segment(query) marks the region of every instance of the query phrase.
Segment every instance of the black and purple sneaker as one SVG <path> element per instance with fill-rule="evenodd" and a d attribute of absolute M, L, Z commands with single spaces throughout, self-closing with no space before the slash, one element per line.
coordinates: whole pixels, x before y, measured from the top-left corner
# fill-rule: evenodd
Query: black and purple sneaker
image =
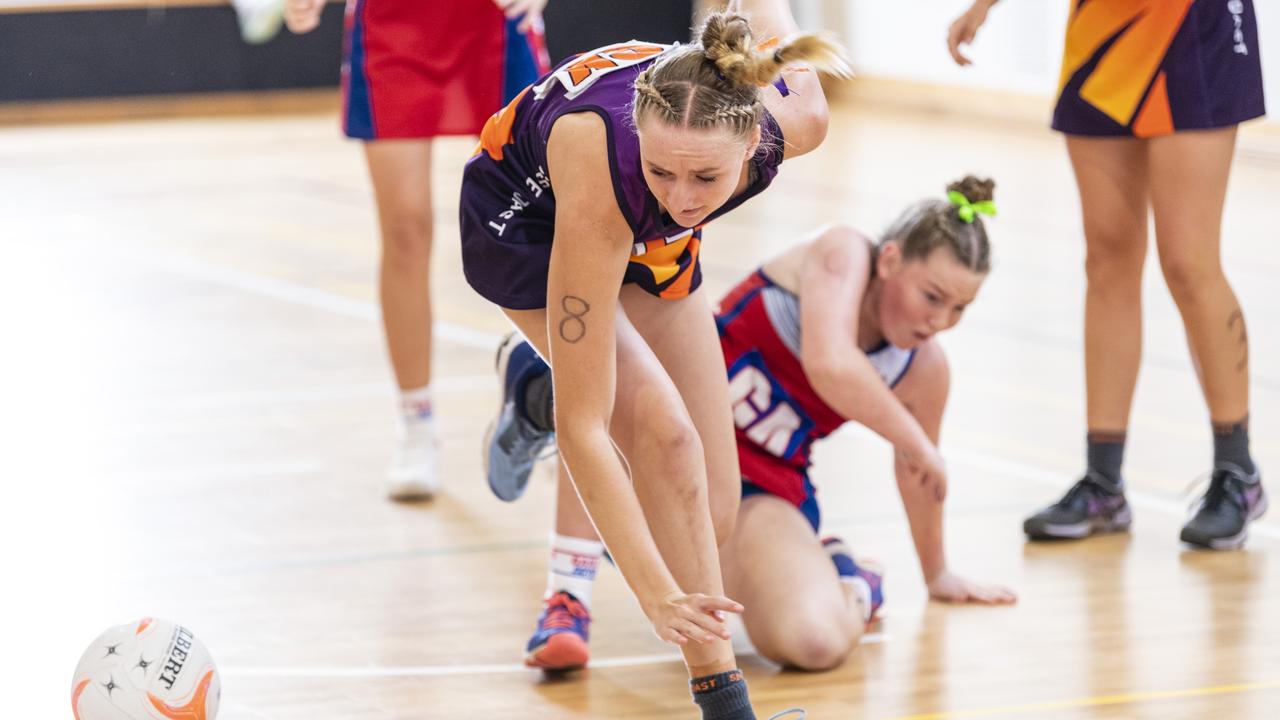
<path fill-rule="evenodd" d="M 1263 516 L 1268 506 L 1268 501 L 1260 481 L 1260 473 L 1256 470 L 1251 475 L 1232 463 L 1219 463 L 1213 471 L 1207 491 L 1199 501 L 1192 516 L 1183 527 L 1180 536 L 1182 541 L 1191 545 L 1216 550 L 1227 550 L 1242 547 L 1247 537 L 1249 523 Z"/>
<path fill-rule="evenodd" d="M 1024 521 L 1024 531 L 1031 540 L 1083 539 L 1093 534 L 1128 531 L 1132 521 L 1132 514 L 1121 487 L 1095 471 L 1088 471 L 1060 500 L 1038 512 Z"/>

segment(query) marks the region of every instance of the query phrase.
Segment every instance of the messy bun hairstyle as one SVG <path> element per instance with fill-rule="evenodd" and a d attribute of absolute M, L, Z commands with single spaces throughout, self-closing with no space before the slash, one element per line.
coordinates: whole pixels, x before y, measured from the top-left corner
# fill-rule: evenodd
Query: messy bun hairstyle
<path fill-rule="evenodd" d="M 639 75 L 634 82 L 633 118 L 638 126 L 641 117 L 650 114 L 668 124 L 680 127 L 703 128 L 723 126 L 740 135 L 748 134 L 760 121 L 762 106 L 759 99 L 760 88 L 775 81 L 787 65 L 799 62 L 838 76 L 848 76 L 850 72 L 841 47 L 825 35 L 799 34 L 770 47 L 757 46 L 747 18 L 734 13 L 714 13 L 708 17 L 697 34 L 699 41 L 673 49 Z"/>
<path fill-rule="evenodd" d="M 971 223 L 962 217 L 959 206 L 948 199 L 924 199 L 904 211 L 885 233 L 880 244 L 898 243 L 905 259 L 924 259 L 940 246 L 949 248 L 957 260 L 976 273 L 985 274 L 990 270 L 990 243 L 981 214 L 973 214 Z M 972 204 L 994 201 L 995 181 L 970 175 L 947 185 L 948 194 L 956 191 Z"/>

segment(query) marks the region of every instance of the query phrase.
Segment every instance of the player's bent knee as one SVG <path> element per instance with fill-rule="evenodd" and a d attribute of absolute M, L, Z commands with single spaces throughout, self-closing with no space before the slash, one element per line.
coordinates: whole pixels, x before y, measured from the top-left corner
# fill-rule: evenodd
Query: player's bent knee
<path fill-rule="evenodd" d="M 831 622 L 805 621 L 794 626 L 788 631 L 788 636 L 779 648 L 781 657 L 776 659 L 785 665 L 796 669 L 815 672 L 829 670 L 841 665 L 856 646 L 858 633 L 851 638 L 840 623 L 833 618 Z"/>
<path fill-rule="evenodd" d="M 673 480 L 677 482 L 686 481 L 692 484 L 694 475 L 690 470 L 703 463 L 701 442 L 693 425 L 687 418 L 670 418 L 658 416 L 638 431 L 638 443 L 644 452 L 663 458 L 664 463 L 672 468 Z"/>

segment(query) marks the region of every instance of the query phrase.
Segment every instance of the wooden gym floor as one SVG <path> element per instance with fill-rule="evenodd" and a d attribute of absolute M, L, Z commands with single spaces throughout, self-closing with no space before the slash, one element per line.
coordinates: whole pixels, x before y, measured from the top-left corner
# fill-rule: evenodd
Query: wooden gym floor
<path fill-rule="evenodd" d="M 70 673 L 84 645 L 103 627 L 151 614 L 180 620 L 205 640 L 223 670 L 223 720 L 350 718 L 692 718 L 677 653 L 655 639 L 616 572 L 605 569 L 596 594 L 592 670 L 552 682 L 519 665 L 542 591 L 553 485 L 549 472 L 514 506 L 494 500 L 481 477 L 479 438 L 498 397 L 490 363 L 505 321 L 461 280 L 456 228 L 457 173 L 472 141 L 441 141 L 437 154 L 437 371 L 446 491 L 431 505 L 395 505 L 382 498 L 382 474 L 392 441 L 392 386 L 376 318 L 374 213 L 359 146 L 340 140 L 335 111 L 98 123 L 15 125 L 0 128 L 0 325 L 5 329 L 0 378 L 0 471 L 8 496 L 0 511 L 8 618 L 0 715 L 7 718 L 66 718 Z M 928 604 L 894 487 L 888 446 L 864 431 L 843 432 L 821 447 L 814 472 L 831 530 L 888 566 L 886 614 L 880 627 L 841 669 L 815 676 L 783 672 L 750 655 L 742 657 L 757 705 L 768 712 L 803 704 L 813 718 L 1273 718 L 1280 703 L 1280 522 L 1276 515 L 1257 525 L 1245 552 L 1191 552 L 1177 543 L 1185 485 L 1210 466 L 1207 421 L 1174 306 L 1149 262 L 1145 356 L 1126 465 L 1137 513 L 1133 534 L 1072 544 L 1028 545 L 1020 519 L 1067 487 L 1082 468 L 1082 242 L 1074 186 L 1060 139 L 1038 124 L 850 101 L 837 107 L 829 141 L 817 153 L 785 166 L 775 189 L 710 227 L 704 249 L 707 290 L 716 294 L 817 223 L 841 220 L 877 234 L 901 208 L 970 170 L 997 178 L 996 268 L 967 320 L 945 338 L 955 375 L 943 446 L 951 467 L 948 551 L 954 570 L 1017 588 L 1022 602 L 1010 609 Z M 1227 206 L 1225 258 L 1252 330 L 1254 451 L 1264 470 L 1280 473 L 1280 247 L 1277 243 L 1280 154 L 1269 130 L 1246 131 Z"/>

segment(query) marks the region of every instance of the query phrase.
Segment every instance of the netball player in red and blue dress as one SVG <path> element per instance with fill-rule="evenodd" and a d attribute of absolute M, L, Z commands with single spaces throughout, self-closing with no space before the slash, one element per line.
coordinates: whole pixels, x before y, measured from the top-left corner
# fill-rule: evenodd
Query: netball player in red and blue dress
<path fill-rule="evenodd" d="M 547 0 L 351 0 L 347 3 L 342 81 L 343 125 L 346 136 L 365 141 L 365 154 L 376 197 L 382 240 L 379 289 L 388 352 L 400 391 L 399 437 L 388 471 L 389 495 L 398 500 L 424 499 L 436 493 L 440 484 L 436 466 L 436 438 L 431 387 L 432 331 L 430 265 L 433 231 L 431 180 L 432 137 L 478 134 L 492 114 L 547 70 L 548 63 L 541 33 L 541 11 Z M 293 32 L 308 32 L 317 25 L 326 0 L 286 0 L 286 21 Z"/>
<path fill-rule="evenodd" d="M 1213 438 L 1213 463 L 1208 490 L 1181 531 L 1182 542 L 1215 550 L 1241 547 L 1251 521 L 1263 515 L 1268 502 L 1249 448 L 1249 348 L 1243 312 L 1223 272 L 1220 255 L 1222 213 L 1238 124 L 1265 114 L 1256 14 L 1250 0 L 1072 0 L 1053 127 L 1064 133 L 1078 184 L 1086 242 L 1085 358 L 1087 398 L 1087 468 L 1083 477 L 1058 501 L 1024 521 L 1029 538 L 1083 538 L 1095 533 L 1128 530 L 1132 518 L 1120 470 L 1141 352 L 1141 280 L 1147 248 L 1148 214 L 1154 214 L 1157 255 L 1167 285 L 1179 310 L 1209 411 Z M 969 64 L 958 48 L 972 41 L 996 0 L 979 0 L 950 27 L 949 46 L 957 64 Z"/>
<path fill-rule="evenodd" d="M 809 473 L 813 445 L 849 421 L 859 423 L 888 440 L 895 449 L 895 475 L 930 598 L 951 602 L 1008 603 L 1016 600 L 1011 590 L 970 581 L 949 570 L 944 551 L 942 515 L 948 477 L 937 447 L 950 379 L 945 353 L 933 337 L 958 323 L 990 270 L 990 244 L 980 213 L 994 211 L 992 182 L 969 177 L 948 187 L 948 199 L 924 200 L 905 210 L 877 244 L 848 227 L 829 227 L 765 264 L 722 298 L 717 318 L 730 387 L 742 474 L 743 500 L 735 532 L 723 551 L 726 590 L 746 607 L 742 620 L 758 652 L 783 666 L 822 671 L 840 665 L 854 648 L 883 601 L 880 569 L 855 559 L 843 541 L 832 536 L 818 541 L 822 513 Z"/>
<path fill-rule="evenodd" d="M 755 40 L 797 31 L 788 7 L 779 0 L 740 2 L 750 19 L 734 14 L 711 14 L 694 43 L 672 47 L 634 41 L 599 49 L 563 63 L 491 119 L 464 173 L 460 212 L 464 274 L 474 290 L 498 305 L 542 358 L 549 360 L 556 393 L 554 420 L 562 466 L 582 502 L 658 636 L 681 647 L 691 678 L 691 689 L 704 719 L 735 720 L 754 717 L 722 617 L 743 607 L 724 597 L 718 547 L 729 535 L 737 512 L 740 482 L 727 386 L 713 314 L 699 282 L 702 226 L 768 188 L 783 160 L 815 149 L 826 133 L 827 105 L 815 72 L 787 73 L 785 84 L 775 82 L 792 62 L 840 72 L 848 70 L 835 45 L 820 37 L 800 34 L 774 44 Z M 520 370 L 537 357 L 525 347 L 500 356 L 506 390 L 488 454 L 489 483 L 500 497 L 512 499 L 521 493 L 541 439 L 515 401 L 528 388 Z M 570 624 L 586 610 L 576 598 L 549 597 L 545 625 Z"/>

